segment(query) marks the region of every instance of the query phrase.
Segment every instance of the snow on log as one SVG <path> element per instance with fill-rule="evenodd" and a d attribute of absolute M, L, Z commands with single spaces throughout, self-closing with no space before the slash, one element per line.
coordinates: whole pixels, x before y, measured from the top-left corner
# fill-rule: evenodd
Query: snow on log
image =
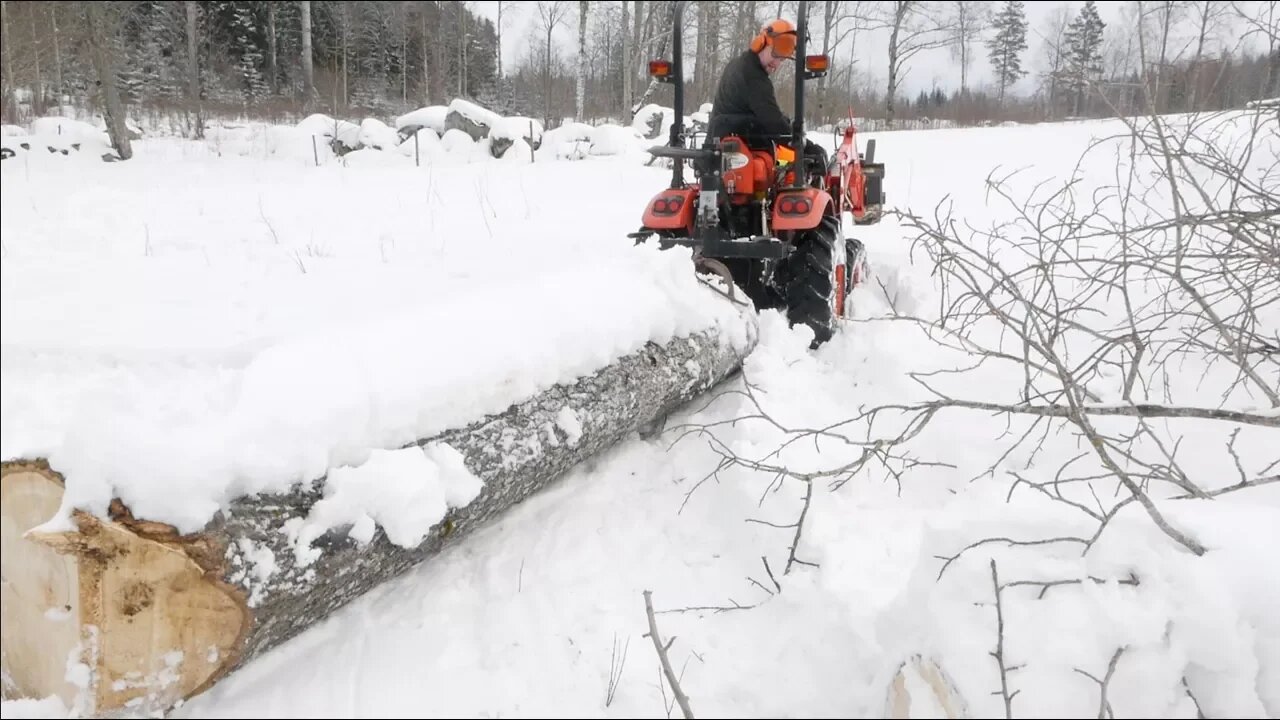
<path fill-rule="evenodd" d="M 51 521 L 60 508 L 64 478 L 43 459 L 4 462 L 0 474 L 0 513 L 3 517 L 3 673 L 6 696 L 40 698 L 56 695 L 82 716 L 122 711 L 160 713 L 207 689 L 235 669 L 294 636 L 377 585 L 398 576 L 546 486 L 583 460 L 657 421 L 733 373 L 757 340 L 751 314 L 742 316 L 747 330 L 732 340 L 713 329 L 647 346 L 569 384 L 554 386 L 498 414 L 382 454 L 384 467 L 399 467 L 397 477 L 374 473 L 363 487 L 372 505 L 404 501 L 406 490 L 429 519 L 412 528 L 342 512 L 352 504 L 335 506 L 334 476 L 362 468 L 332 468 L 321 478 L 283 494 L 245 495 L 234 500 L 199 532 L 183 535 L 170 526 L 135 516 L 117 499 L 106 518 L 75 510 L 66 526 Z"/>

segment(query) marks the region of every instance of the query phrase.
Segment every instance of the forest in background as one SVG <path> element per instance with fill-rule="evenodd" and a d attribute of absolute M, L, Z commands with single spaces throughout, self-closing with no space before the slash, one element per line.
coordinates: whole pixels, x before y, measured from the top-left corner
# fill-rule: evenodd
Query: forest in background
<path fill-rule="evenodd" d="M 648 79 L 647 59 L 668 56 L 675 3 L 640 0 L 603 2 L 530 1 L 533 20 L 526 35 L 511 34 L 512 2 L 498 2 L 496 22 L 476 12 L 475 3 L 450 1 L 390 1 L 100 0 L 96 2 L 3 1 L 3 123 L 20 125 L 48 114 L 100 114 L 113 98 L 128 119 L 168 120 L 175 132 L 197 137 L 208 118 L 294 122 L 315 111 L 340 118 L 394 117 L 416 108 L 465 98 L 502 114 L 540 118 L 549 130 L 564 120 L 630 122 L 633 113 L 646 103 L 671 104 L 671 88 Z M 1280 1 L 1205 0 L 1127 1 L 1121 23 L 1104 24 L 1094 3 L 1058 4 L 1036 27 L 1028 24 L 1023 2 L 885 0 L 809 1 L 810 51 L 833 57 L 833 72 L 815 84 L 806 106 L 807 121 L 824 126 L 855 113 L 865 124 L 908 126 L 944 120 L 961 126 L 1008 121 L 1029 122 L 1146 111 L 1149 97 L 1159 112 L 1226 109 L 1280 94 Z M 687 112 L 710 100 L 720 71 L 765 20 L 778 15 L 795 18 L 796 2 L 710 1 L 688 3 L 684 15 Z M 947 49 L 963 71 L 960 85 L 905 94 L 897 85 L 921 52 Z M 870 32 L 885 38 L 887 57 L 871 62 L 864 51 Z M 788 68 L 776 83 L 784 109 L 793 102 Z M 522 49 L 513 66 L 504 66 L 501 50 L 514 44 Z M 995 81 L 969 83 L 967 76 L 984 65 Z"/>

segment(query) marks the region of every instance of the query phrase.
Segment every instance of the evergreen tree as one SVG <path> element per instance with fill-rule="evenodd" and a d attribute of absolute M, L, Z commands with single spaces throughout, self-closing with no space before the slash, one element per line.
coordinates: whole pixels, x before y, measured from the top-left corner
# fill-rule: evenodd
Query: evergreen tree
<path fill-rule="evenodd" d="M 1073 21 L 1066 34 L 1066 41 L 1068 52 L 1065 74 L 1066 87 L 1074 94 L 1074 114 L 1078 115 L 1083 111 L 1086 91 L 1090 82 L 1101 75 L 1103 62 L 1101 54 L 1101 50 L 1105 25 L 1098 14 L 1094 0 L 1087 0 L 1078 17 Z"/>
<path fill-rule="evenodd" d="M 995 18 L 993 23 L 996 33 L 988 42 L 989 57 L 994 68 L 999 89 L 999 102 L 1003 104 L 1006 89 L 1028 73 L 1022 69 L 1020 54 L 1028 48 L 1026 41 L 1027 25 L 1025 16 L 1024 3 L 1020 0 L 1007 0 L 1004 7 Z"/>
<path fill-rule="evenodd" d="M 251 103 L 268 95 L 269 91 L 263 71 L 265 60 L 264 50 L 266 43 L 255 9 L 250 3 L 236 3 L 234 7 L 234 17 L 233 26 L 238 54 L 238 62 L 237 67 L 241 76 L 243 97 L 246 102 Z"/>

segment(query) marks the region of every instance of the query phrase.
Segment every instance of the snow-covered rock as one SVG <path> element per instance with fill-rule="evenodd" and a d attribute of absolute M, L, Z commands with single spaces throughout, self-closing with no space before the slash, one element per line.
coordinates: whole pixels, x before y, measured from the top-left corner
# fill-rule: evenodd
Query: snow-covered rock
<path fill-rule="evenodd" d="M 400 116 L 396 119 L 396 129 L 402 137 L 409 138 L 421 128 L 428 128 L 434 131 L 437 137 L 444 134 L 447 129 L 446 123 L 449 107 L 441 105 L 435 105 L 420 108 Z"/>
<path fill-rule="evenodd" d="M 361 145 L 360 141 L 361 127 L 351 122 L 336 119 L 324 114 L 317 113 L 309 116 L 298 123 L 297 127 L 306 133 L 324 137 L 336 151 L 344 152 L 358 149 Z"/>
<path fill-rule="evenodd" d="M 500 115 L 469 101 L 461 99 L 454 99 L 448 107 L 448 113 L 446 117 L 446 125 L 448 130 L 456 129 L 464 131 L 473 139 L 477 141 L 488 136 L 490 132 L 501 120 Z"/>

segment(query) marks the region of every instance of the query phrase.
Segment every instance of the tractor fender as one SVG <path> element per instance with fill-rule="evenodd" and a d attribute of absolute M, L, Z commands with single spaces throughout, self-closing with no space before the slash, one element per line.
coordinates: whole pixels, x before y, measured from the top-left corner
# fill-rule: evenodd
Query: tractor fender
<path fill-rule="evenodd" d="M 780 192 L 773 203 L 772 218 L 772 228 L 779 231 L 792 230 L 808 230 L 818 226 L 824 214 L 828 214 L 831 198 L 828 193 L 816 188 L 803 188 Z"/>
<path fill-rule="evenodd" d="M 655 230 L 683 230 L 692 234 L 694 211 L 697 200 L 697 188 L 669 188 L 654 196 L 645 208 L 642 220 L 643 227 Z"/>

